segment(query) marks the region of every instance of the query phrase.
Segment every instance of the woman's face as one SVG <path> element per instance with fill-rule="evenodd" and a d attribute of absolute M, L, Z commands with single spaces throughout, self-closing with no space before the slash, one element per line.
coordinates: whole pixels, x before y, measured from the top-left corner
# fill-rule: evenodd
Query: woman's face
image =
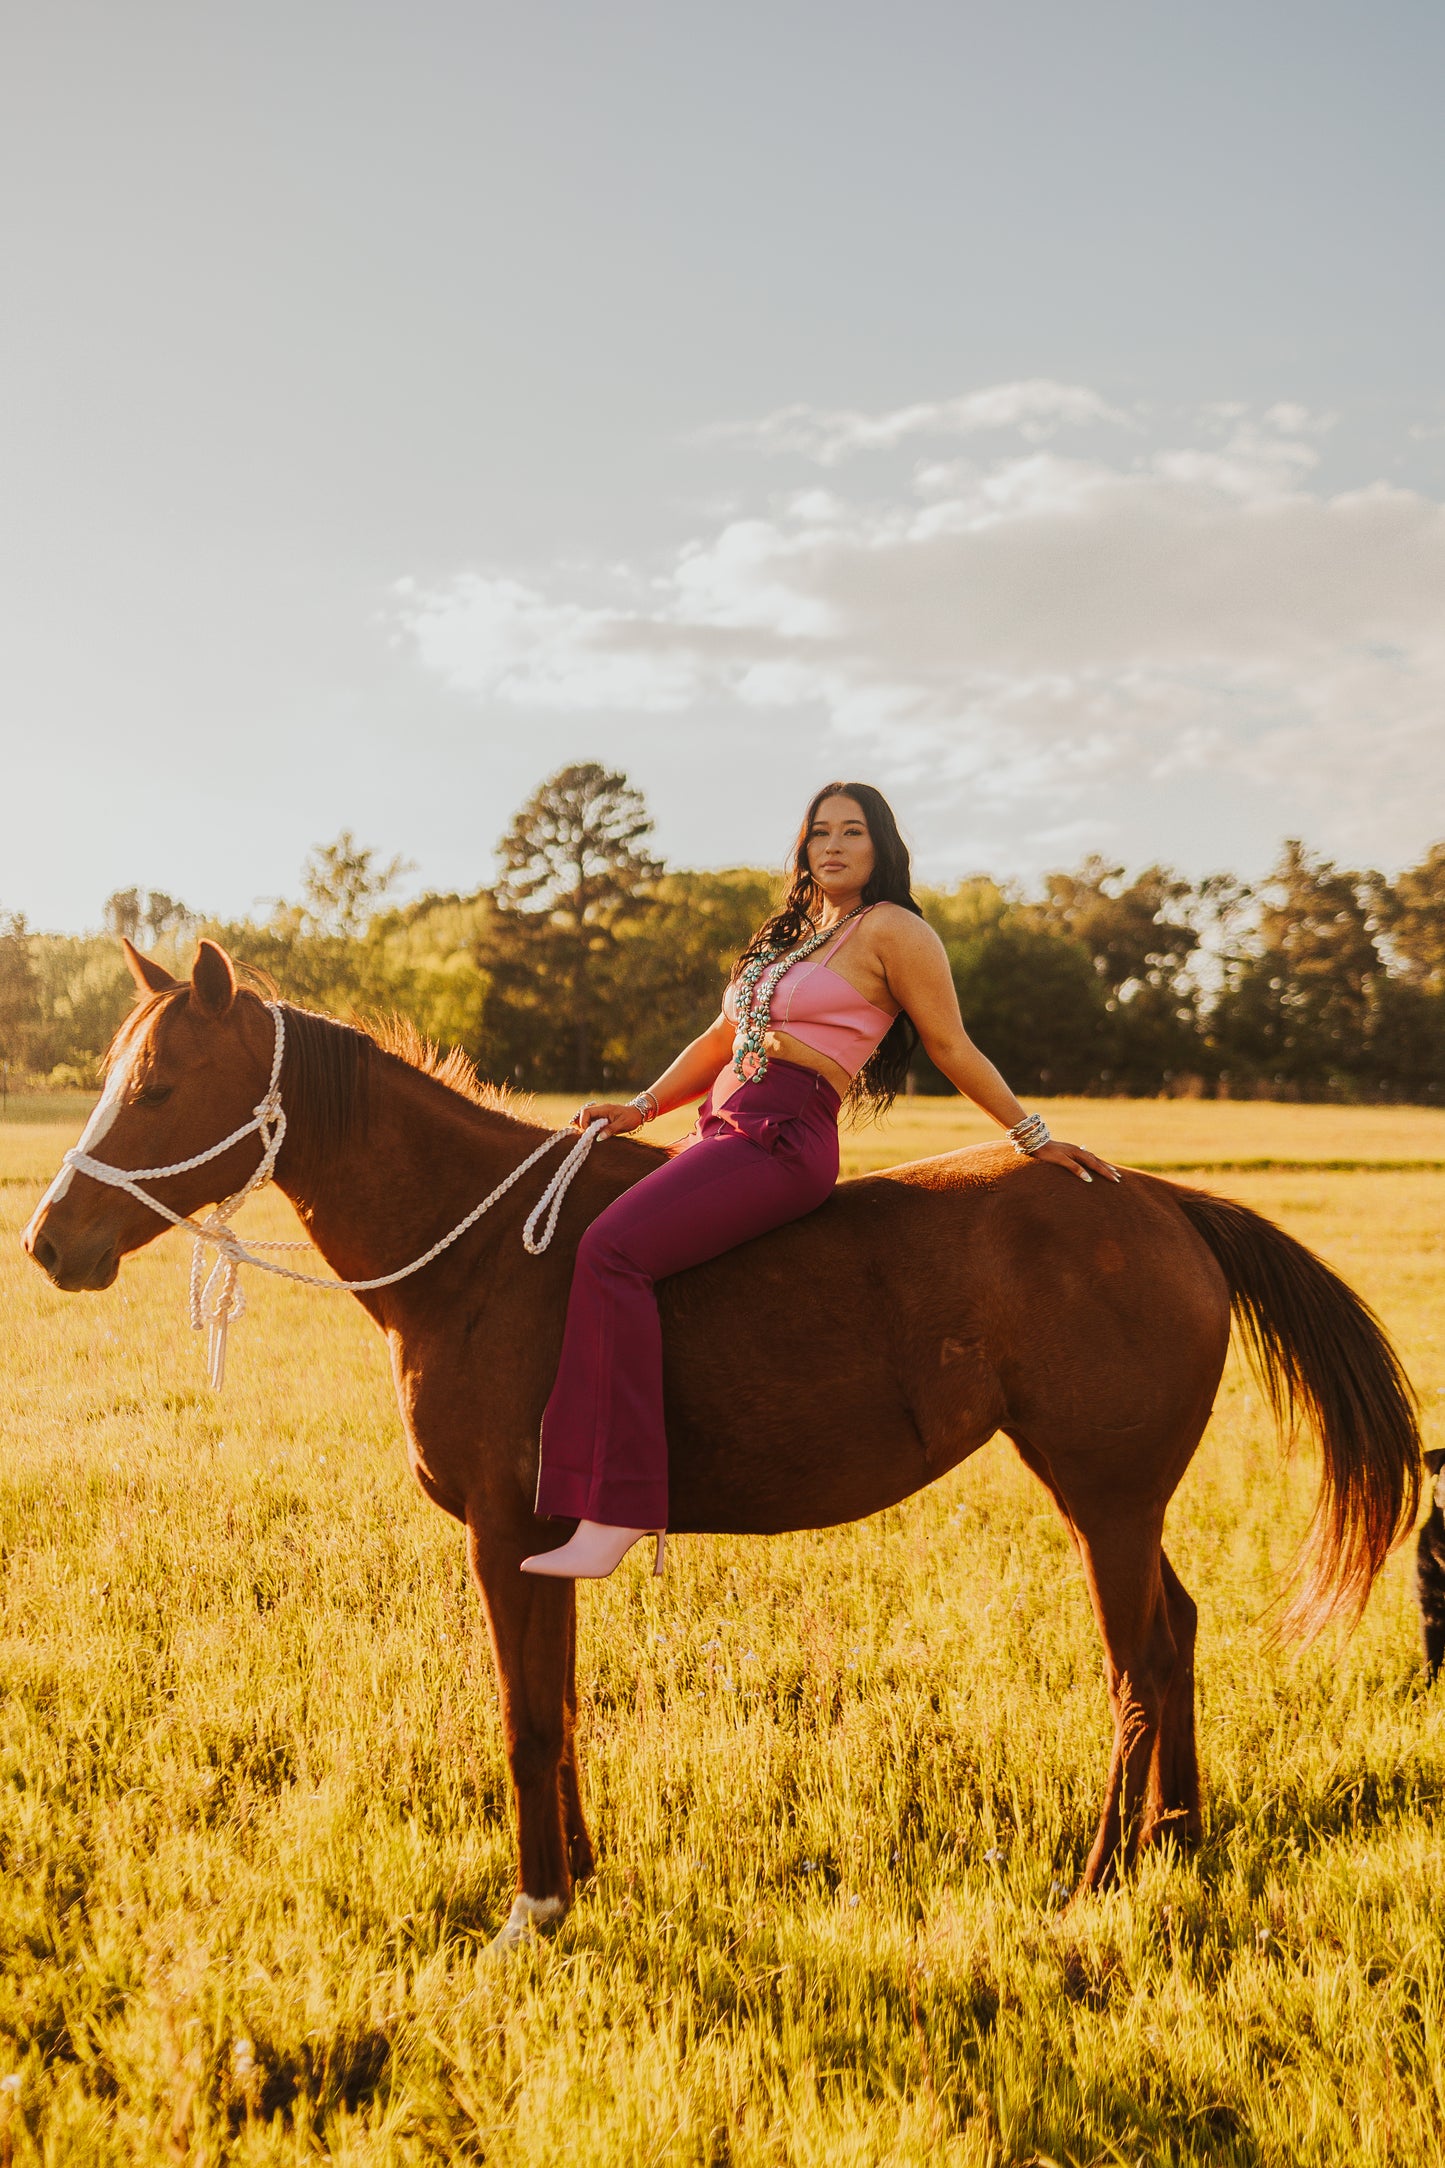
<path fill-rule="evenodd" d="M 875 851 L 863 810 L 853 798 L 839 794 L 824 799 L 817 808 L 806 844 L 807 866 L 815 884 L 831 901 L 859 895 L 874 871 Z"/>

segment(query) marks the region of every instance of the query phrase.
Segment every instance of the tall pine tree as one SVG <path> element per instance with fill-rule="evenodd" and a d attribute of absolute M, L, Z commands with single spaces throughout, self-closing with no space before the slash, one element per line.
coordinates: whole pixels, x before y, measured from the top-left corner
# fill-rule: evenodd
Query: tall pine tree
<path fill-rule="evenodd" d="M 514 1067 L 529 1083 L 566 1085 L 584 1092 L 597 1084 L 599 1030 L 620 922 L 647 909 L 646 887 L 663 871 L 647 844 L 653 825 L 643 797 L 623 775 L 591 762 L 564 767 L 546 780 L 519 811 L 498 847 L 500 871 L 492 891 L 497 913 L 492 968 L 496 1002 L 508 1013 L 493 1022 L 514 1046 Z"/>

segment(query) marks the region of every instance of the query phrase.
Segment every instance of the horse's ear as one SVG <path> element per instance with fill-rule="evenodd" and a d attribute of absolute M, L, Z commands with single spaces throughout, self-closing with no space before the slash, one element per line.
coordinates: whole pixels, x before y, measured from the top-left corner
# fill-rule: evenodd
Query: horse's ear
<path fill-rule="evenodd" d="M 179 984 L 163 967 L 138 951 L 128 938 L 122 936 L 122 946 L 128 968 L 140 992 L 145 993 L 160 993 L 173 990 Z"/>
<path fill-rule="evenodd" d="M 193 1002 L 201 1014 L 210 1020 L 220 1020 L 228 1011 L 236 995 L 237 982 L 233 965 L 227 952 L 209 939 L 203 939 L 199 944 L 191 975 L 191 993 Z"/>

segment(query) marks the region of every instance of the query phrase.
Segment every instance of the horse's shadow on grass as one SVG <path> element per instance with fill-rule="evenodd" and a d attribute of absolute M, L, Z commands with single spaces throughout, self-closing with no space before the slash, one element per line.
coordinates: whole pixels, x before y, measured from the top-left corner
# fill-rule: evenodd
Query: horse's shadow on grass
<path fill-rule="evenodd" d="M 310 2037 L 282 2050 L 259 2034 L 251 2044 L 254 2076 L 233 2095 L 226 2112 L 233 2136 L 250 2120 L 268 2123 L 279 2117 L 286 2125 L 293 2121 L 297 2102 L 305 2098 L 315 2121 L 340 2110 L 353 2114 L 371 2103 L 382 2089 L 394 2046 L 390 2034 L 377 2028 L 344 2029 L 329 2037 Z"/>
<path fill-rule="evenodd" d="M 1252 1813 L 1206 1807 L 1204 1838 L 1188 1861 L 1202 1886 L 1213 1892 L 1242 1879 L 1249 1895 L 1256 1897 L 1283 1862 L 1317 1858 L 1344 1842 L 1370 1837 L 1438 1813 L 1445 1801 L 1445 1787 L 1402 1765 L 1386 1769 L 1358 1757 L 1336 1763 L 1327 1783 L 1275 1794 Z"/>

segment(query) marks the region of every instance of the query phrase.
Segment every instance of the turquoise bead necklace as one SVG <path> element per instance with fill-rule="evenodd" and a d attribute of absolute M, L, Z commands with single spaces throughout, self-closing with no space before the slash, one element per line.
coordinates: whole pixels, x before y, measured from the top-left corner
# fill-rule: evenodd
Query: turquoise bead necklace
<path fill-rule="evenodd" d="M 733 1069 L 741 1082 L 756 1082 L 766 1075 L 769 1063 L 763 1044 L 769 1030 L 772 998 L 779 979 L 795 964 L 810 956 L 844 926 L 870 906 L 864 902 L 826 928 L 818 930 L 800 946 L 791 950 L 770 948 L 748 962 L 736 982 L 737 1029 L 733 1044 Z"/>

